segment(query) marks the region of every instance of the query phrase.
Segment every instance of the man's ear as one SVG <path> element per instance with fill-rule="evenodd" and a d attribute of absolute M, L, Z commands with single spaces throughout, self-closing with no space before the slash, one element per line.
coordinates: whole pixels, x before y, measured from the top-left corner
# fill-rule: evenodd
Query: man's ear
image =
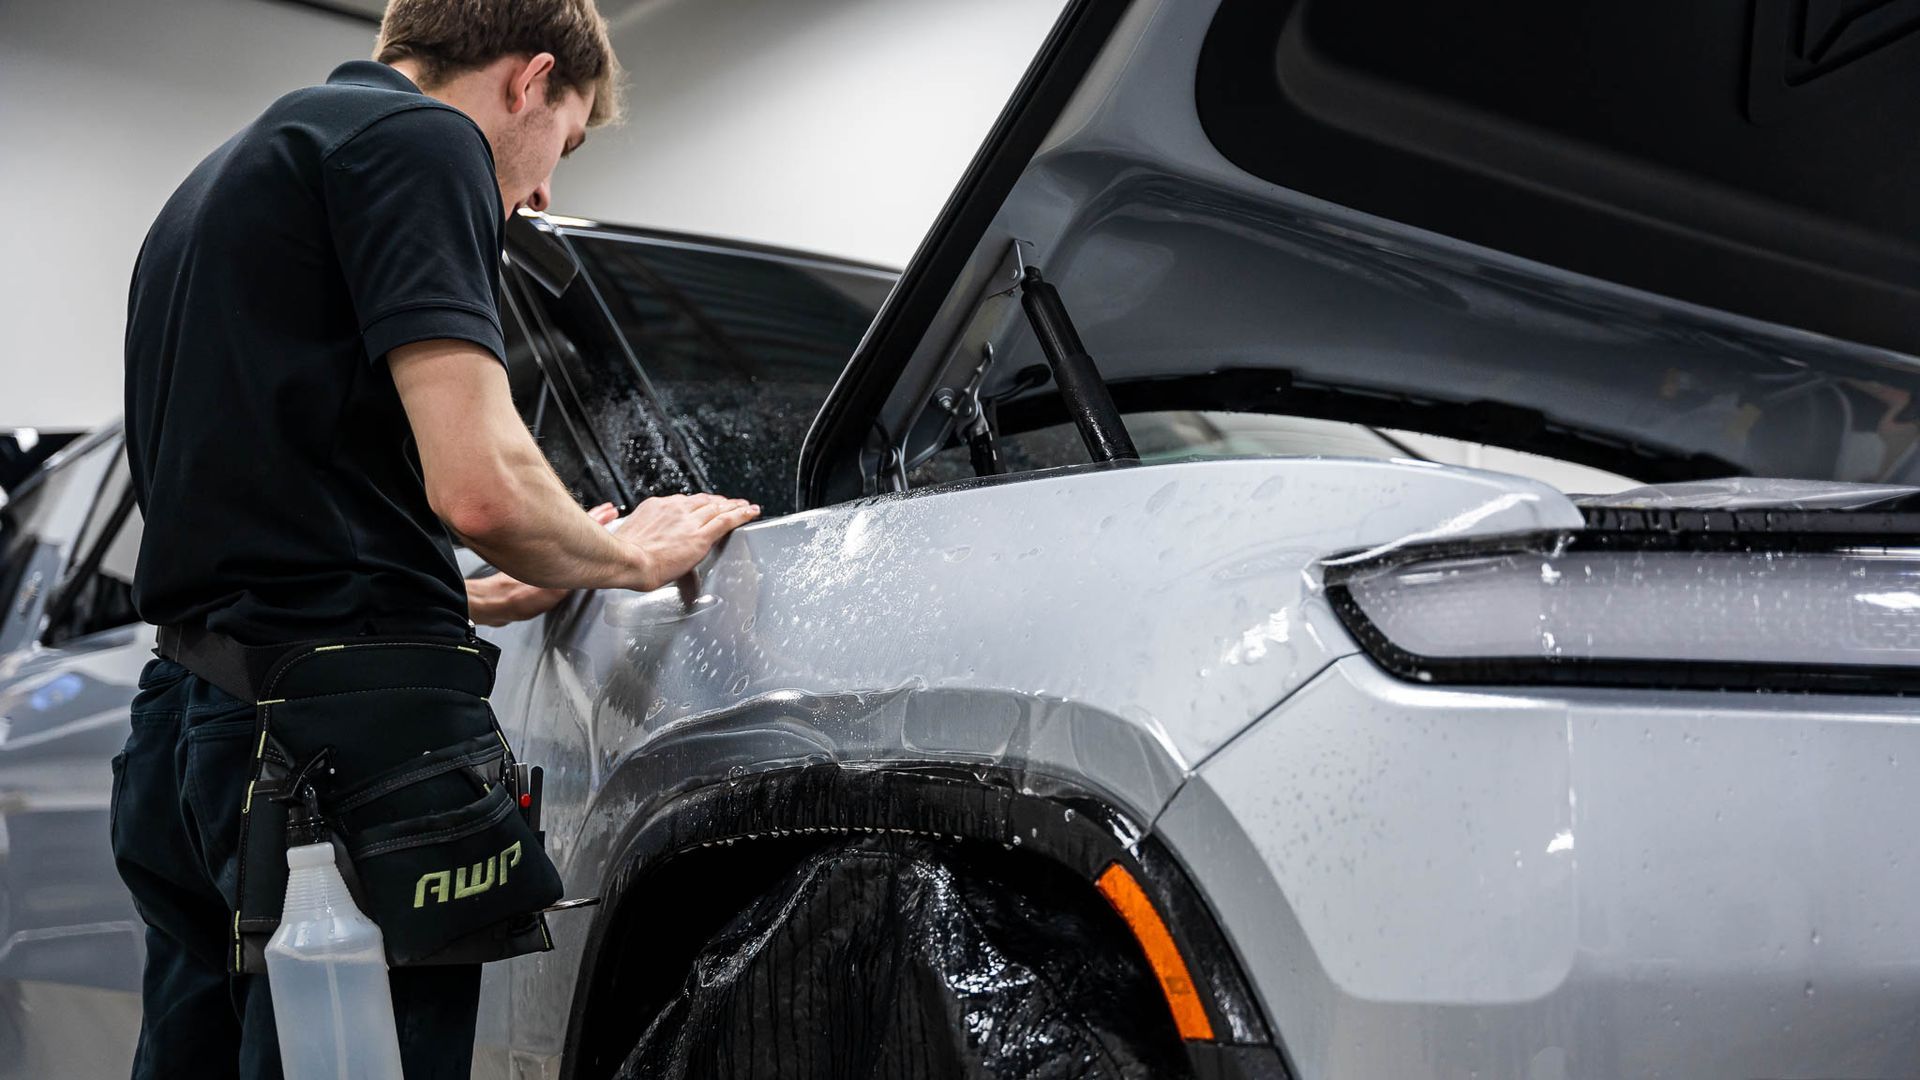
<path fill-rule="evenodd" d="M 546 94 L 546 78 L 554 67 L 555 57 L 549 51 L 536 54 L 512 71 L 508 85 L 507 106 L 509 114 L 516 114 L 533 102 L 531 96 L 535 87 L 539 87 L 544 102 Z"/>

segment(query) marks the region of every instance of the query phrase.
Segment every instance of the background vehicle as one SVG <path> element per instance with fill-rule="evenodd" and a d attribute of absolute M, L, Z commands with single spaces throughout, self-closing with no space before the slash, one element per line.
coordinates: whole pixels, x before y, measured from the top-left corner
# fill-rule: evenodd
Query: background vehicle
<path fill-rule="evenodd" d="M 994 1011 L 1061 963 L 1035 943 L 1069 939 L 1112 982 L 1060 993 L 1119 1049 L 1057 1071 L 1294 1076 L 1902 1077 L 1920 1060 L 1920 863 L 1906 856 L 1920 622 L 1908 203 L 1864 189 L 1839 209 L 1792 197 L 1912 174 L 1910 139 L 1861 164 L 1780 150 L 1825 137 L 1827 109 L 1893 126 L 1915 107 L 1894 74 L 1865 61 L 1820 97 L 1765 99 L 1784 123 L 1750 145 L 1688 65 L 1646 65 L 1623 102 L 1580 50 L 1637 42 L 1631 14 L 1584 9 L 1582 30 L 1477 57 L 1537 98 L 1568 78 L 1623 125 L 1644 113 L 1740 154 L 1745 173 L 1679 145 L 1612 145 L 1608 172 L 1584 150 L 1612 135 L 1518 127 L 1512 99 L 1446 82 L 1401 56 L 1405 95 L 1364 78 L 1368 20 L 1411 17 L 1406 5 L 1073 3 L 940 222 L 862 337 L 887 275 L 784 254 L 731 249 L 737 264 L 690 266 L 715 244 L 523 221 L 510 257 L 516 391 L 562 475 L 587 503 L 697 485 L 755 497 L 773 513 L 740 531 L 689 588 L 577 597 L 547 618 L 492 634 L 505 651 L 494 701 L 523 752 L 548 765 L 546 829 L 572 892 L 606 898 L 591 916 L 557 919 L 555 952 L 493 970 L 487 982 L 480 1075 L 595 1078 L 674 1061 L 750 1015 L 762 1054 L 837 1038 L 849 1062 L 870 1048 L 805 994 L 824 943 L 870 940 L 872 904 L 824 914 L 807 902 L 849 860 L 871 858 L 1012 918 L 979 994 L 945 983 L 961 1023 L 924 1021 L 916 1041 L 934 1074 L 1057 1016 Z M 1029 323 L 1034 269 L 1057 288 L 1144 460 L 1085 463 L 1074 442 L 1098 395 L 1062 391 Z M 127 693 L 142 631 L 64 635 L 48 610 L 3 677 L 12 730 L 71 670 Z M 1807 38 L 1849 48 L 1793 60 L 1806 86 L 1862 56 L 1911 62 L 1913 38 L 1870 18 Z M 1706 54 L 1802 38 L 1706 3 L 1657 45 Z M 1421 26 L 1411 41 L 1576 17 L 1534 5 Z M 107 568 L 112 546 L 64 511 L 49 549 Z M 1305 173 L 1255 136 L 1281 120 L 1325 142 Z M 841 964 L 834 993 L 862 1001 L 889 986 L 884 965 Z M 47 706 L 45 729 L 91 724 L 110 742 L 115 706 Z M 1461 168 L 1454 105 L 1494 175 Z M 1593 494 L 1735 476 L 1768 482 Z M 752 1075 L 752 1053 L 703 1064 Z"/>

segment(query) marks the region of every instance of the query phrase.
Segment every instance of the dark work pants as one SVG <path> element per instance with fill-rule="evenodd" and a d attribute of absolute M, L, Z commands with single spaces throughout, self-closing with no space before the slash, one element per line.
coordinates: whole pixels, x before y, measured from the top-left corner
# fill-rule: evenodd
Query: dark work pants
<path fill-rule="evenodd" d="M 250 773 L 255 710 L 170 661 L 155 660 L 146 665 L 132 709 L 132 734 L 114 764 L 112 847 L 118 868 L 147 927 L 142 1027 L 133 1069 L 134 1080 L 279 1080 L 282 1074 L 267 977 L 228 975 L 241 807 Z M 392 973 L 391 986 L 407 1080 L 469 1080 L 481 973 L 476 965 L 406 969 Z"/>

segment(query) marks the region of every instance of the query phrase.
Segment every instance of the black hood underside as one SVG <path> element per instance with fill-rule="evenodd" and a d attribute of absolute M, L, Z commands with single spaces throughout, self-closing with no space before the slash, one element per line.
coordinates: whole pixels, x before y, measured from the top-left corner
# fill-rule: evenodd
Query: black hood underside
<path fill-rule="evenodd" d="M 1237 166 L 1274 183 L 1369 213 L 1619 284 L 1868 345 L 1920 354 L 1920 0 L 1224 0 L 1202 55 L 1196 86 L 1200 118 L 1210 138 Z"/>

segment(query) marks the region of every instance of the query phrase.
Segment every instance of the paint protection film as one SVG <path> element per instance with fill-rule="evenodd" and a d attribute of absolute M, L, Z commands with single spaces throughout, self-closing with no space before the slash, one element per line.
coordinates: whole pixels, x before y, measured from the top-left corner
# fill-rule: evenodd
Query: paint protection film
<path fill-rule="evenodd" d="M 683 986 L 654 1014 L 617 1075 L 628 1080 L 775 1076 L 843 1080 L 978 1078 L 1137 1078 L 1190 1076 L 1166 1007 L 1110 910 L 1050 893 L 1042 903 L 977 869 L 964 855 L 913 841 L 885 837 L 824 849 L 752 902 L 702 948 Z"/>

